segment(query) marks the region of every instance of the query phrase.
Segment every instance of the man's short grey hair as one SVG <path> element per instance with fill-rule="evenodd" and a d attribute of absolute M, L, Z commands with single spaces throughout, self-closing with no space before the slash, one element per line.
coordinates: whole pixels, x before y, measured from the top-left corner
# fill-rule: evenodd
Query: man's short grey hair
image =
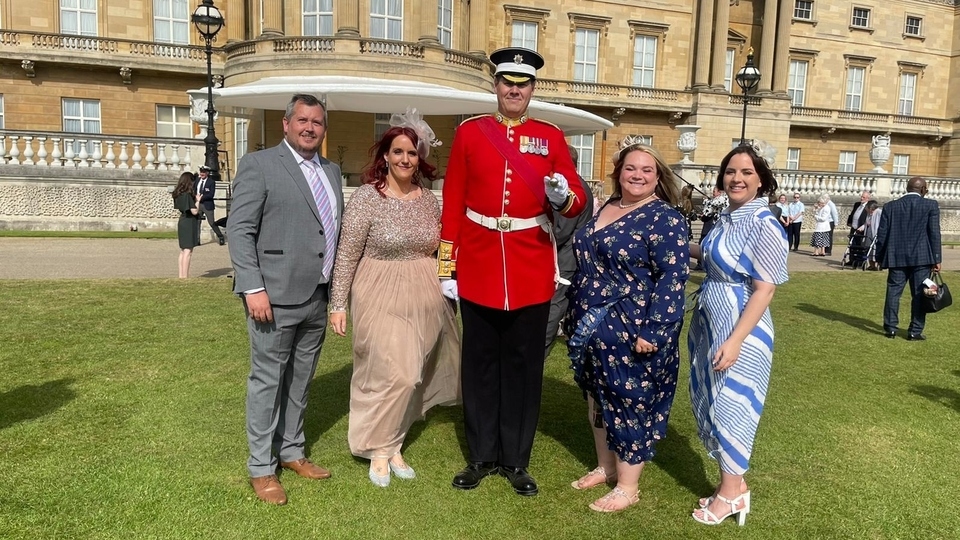
<path fill-rule="evenodd" d="M 324 126 L 328 128 L 328 123 L 327 112 L 325 104 L 322 100 L 311 94 L 294 94 L 286 107 L 284 118 L 289 121 L 292 117 L 293 111 L 296 105 L 300 103 L 310 107 L 320 106 L 322 108 L 324 115 Z"/>

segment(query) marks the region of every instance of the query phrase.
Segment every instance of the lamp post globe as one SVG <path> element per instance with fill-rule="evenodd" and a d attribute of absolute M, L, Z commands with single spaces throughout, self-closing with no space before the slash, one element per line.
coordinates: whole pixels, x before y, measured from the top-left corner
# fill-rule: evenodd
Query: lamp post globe
<path fill-rule="evenodd" d="M 745 126 L 748 102 L 749 101 L 748 94 L 758 86 L 761 78 L 761 73 L 754 63 L 754 54 L 752 46 L 748 51 L 747 59 L 745 64 L 736 74 L 735 79 L 738 85 L 742 89 L 743 95 L 743 105 L 742 122 L 740 144 L 743 145 L 746 143 L 745 134 Z"/>
<path fill-rule="evenodd" d="M 208 118 L 207 133 L 204 139 L 205 151 L 205 165 L 209 170 L 209 175 L 215 182 L 220 180 L 218 152 L 219 141 L 216 137 L 214 123 L 216 111 L 213 100 L 212 47 L 212 42 L 224 24 L 224 19 L 219 9 L 214 6 L 213 0 L 203 0 L 193 14 L 191 19 L 201 36 L 205 41 L 205 51 L 207 63 L 207 114 Z"/>

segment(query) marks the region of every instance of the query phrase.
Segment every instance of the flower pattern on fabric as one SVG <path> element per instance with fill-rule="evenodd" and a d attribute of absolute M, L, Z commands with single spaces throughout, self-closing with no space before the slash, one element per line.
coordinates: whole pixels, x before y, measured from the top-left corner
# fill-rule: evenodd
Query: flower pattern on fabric
<path fill-rule="evenodd" d="M 634 465 L 653 458 L 655 441 L 665 437 L 668 416 L 675 392 L 679 365 L 679 335 L 683 323 L 685 283 L 689 274 L 689 254 L 686 221 L 680 213 L 664 201 L 656 200 L 632 211 L 597 231 L 595 217 L 574 236 L 574 247 L 578 263 L 578 271 L 568 292 L 571 302 L 565 325 L 574 378 L 582 390 L 594 398 L 602 416 L 609 446 L 624 461 Z M 659 347 L 655 353 L 646 354 L 635 352 L 638 337 Z"/>

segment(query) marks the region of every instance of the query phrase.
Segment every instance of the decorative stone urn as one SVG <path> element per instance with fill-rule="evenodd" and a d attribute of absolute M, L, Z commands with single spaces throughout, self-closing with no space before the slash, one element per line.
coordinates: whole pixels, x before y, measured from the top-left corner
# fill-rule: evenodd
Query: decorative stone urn
<path fill-rule="evenodd" d="M 680 163 L 684 165 L 689 165 L 695 163 L 689 158 L 689 154 L 693 152 L 697 149 L 698 145 L 696 136 L 696 132 L 702 127 L 698 125 L 677 125 L 676 128 L 680 133 L 677 143 L 677 148 L 683 153 L 683 157 Z"/>
<path fill-rule="evenodd" d="M 187 91 L 190 101 L 190 120 L 197 124 L 200 128 L 200 133 L 194 138 L 202 139 L 206 137 L 208 118 L 207 110 L 208 100 L 208 92 L 206 88 L 191 90 Z M 215 111 L 214 116 L 215 120 L 219 116 L 218 111 Z"/>
<path fill-rule="evenodd" d="M 887 171 L 883 168 L 883 164 L 889 159 L 891 152 L 890 144 L 891 140 L 891 135 L 883 134 L 873 136 L 872 141 L 873 145 L 870 152 L 870 157 L 871 161 L 875 167 L 871 172 L 878 173 L 886 173 Z"/>

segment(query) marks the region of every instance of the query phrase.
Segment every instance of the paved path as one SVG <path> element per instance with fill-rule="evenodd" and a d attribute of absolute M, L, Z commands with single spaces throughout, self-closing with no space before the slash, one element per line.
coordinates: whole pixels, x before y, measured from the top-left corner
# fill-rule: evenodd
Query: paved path
<path fill-rule="evenodd" d="M 0 279 L 120 278 L 175 278 L 177 274 L 177 262 L 179 250 L 176 239 L 123 239 L 41 238 L 0 238 Z M 215 241 L 200 246 L 194 250 L 190 272 L 191 277 L 218 278 L 233 275 L 227 247 L 218 245 Z M 837 246 L 832 257 L 810 257 L 811 247 L 801 247 L 801 251 L 790 254 L 788 263 L 790 272 L 819 271 L 841 271 L 840 262 L 843 251 L 842 246 Z M 944 270 L 960 270 L 960 249 L 944 248 Z"/>

